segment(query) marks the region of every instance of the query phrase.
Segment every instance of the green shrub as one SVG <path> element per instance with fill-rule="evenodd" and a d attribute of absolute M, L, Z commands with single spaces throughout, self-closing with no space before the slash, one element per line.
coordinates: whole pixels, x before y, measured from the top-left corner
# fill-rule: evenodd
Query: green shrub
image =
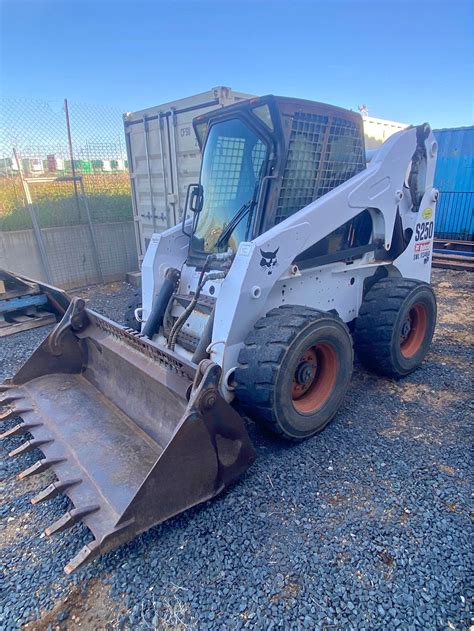
<path fill-rule="evenodd" d="M 124 221 L 131 221 L 133 217 L 128 174 L 121 173 L 109 175 L 92 175 L 84 177 L 84 186 L 93 223 Z M 83 199 L 80 194 L 76 198 L 72 182 L 38 183 L 29 185 L 40 228 L 86 223 L 86 211 Z M 19 178 L 1 178 L 0 183 L 0 230 L 8 231 L 32 228 L 29 210 L 25 207 Z"/>

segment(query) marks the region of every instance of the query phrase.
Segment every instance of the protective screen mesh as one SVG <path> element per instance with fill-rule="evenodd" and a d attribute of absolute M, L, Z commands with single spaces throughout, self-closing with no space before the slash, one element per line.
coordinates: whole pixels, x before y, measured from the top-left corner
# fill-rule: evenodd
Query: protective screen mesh
<path fill-rule="evenodd" d="M 297 112 L 293 115 L 287 160 L 276 213 L 276 223 L 280 222 L 361 171 L 365 167 L 363 141 L 360 128 L 355 122 L 339 117 L 331 117 L 308 113 Z"/>
<path fill-rule="evenodd" d="M 241 171 L 245 145 L 245 138 L 221 136 L 217 139 L 215 157 L 212 163 L 211 172 L 211 177 L 214 184 L 213 189 L 207 193 L 212 196 L 212 202 L 216 204 L 221 204 L 227 201 L 235 198 L 239 183 L 239 179 Z"/>
<path fill-rule="evenodd" d="M 213 204 L 223 204 L 237 197 L 239 187 L 243 188 L 254 187 L 255 179 L 259 177 L 261 167 L 266 155 L 266 148 L 262 141 L 257 141 L 251 153 L 251 165 L 245 165 L 245 138 L 225 136 L 219 136 L 216 143 L 216 149 L 214 159 L 211 164 L 210 173 L 212 184 L 207 192 Z"/>

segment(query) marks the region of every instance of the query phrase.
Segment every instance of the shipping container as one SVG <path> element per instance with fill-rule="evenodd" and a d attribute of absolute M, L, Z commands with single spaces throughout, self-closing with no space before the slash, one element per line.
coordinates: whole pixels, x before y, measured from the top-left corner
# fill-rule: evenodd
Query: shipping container
<path fill-rule="evenodd" d="M 435 234 L 438 238 L 443 239 L 473 240 L 474 226 L 474 126 L 467 127 L 433 130 L 438 143 L 438 153 L 434 185 L 441 193 L 437 209 Z"/>
<path fill-rule="evenodd" d="M 408 127 L 407 123 L 372 117 L 370 117 L 366 114 L 362 114 L 364 129 L 365 142 L 366 150 L 376 150 L 390 137 L 394 134 Z"/>
<path fill-rule="evenodd" d="M 252 97 L 253 95 L 235 92 L 231 88 L 220 86 L 206 92 L 132 113 L 124 114 L 124 125 L 131 185 L 138 255 L 142 259 L 153 233 L 162 231 L 176 224 L 182 220 L 187 189 L 189 185 L 198 182 L 201 162 L 201 155 L 192 124 L 193 118 L 209 111 Z"/>

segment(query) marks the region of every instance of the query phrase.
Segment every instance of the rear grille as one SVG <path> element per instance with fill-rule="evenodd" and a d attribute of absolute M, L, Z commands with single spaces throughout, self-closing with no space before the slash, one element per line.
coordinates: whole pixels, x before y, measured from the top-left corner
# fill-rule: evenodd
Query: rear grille
<path fill-rule="evenodd" d="M 364 151 L 361 128 L 356 122 L 339 117 L 330 117 L 307 113 L 298 112 L 293 115 L 287 162 L 285 170 L 276 213 L 276 224 L 282 221 L 350 178 L 365 168 Z"/>

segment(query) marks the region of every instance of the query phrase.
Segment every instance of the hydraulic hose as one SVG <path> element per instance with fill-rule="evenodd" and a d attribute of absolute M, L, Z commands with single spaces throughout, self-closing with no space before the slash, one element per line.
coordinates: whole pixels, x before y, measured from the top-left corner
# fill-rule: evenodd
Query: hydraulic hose
<path fill-rule="evenodd" d="M 178 318 L 173 326 L 168 339 L 168 348 L 174 350 L 176 342 L 177 336 L 197 304 L 202 289 L 207 282 L 213 280 L 221 279 L 225 278 L 226 272 L 211 272 L 204 275 L 201 274 L 195 293 L 191 301 L 184 311 Z"/>
<path fill-rule="evenodd" d="M 224 253 L 216 253 L 208 255 L 201 271 L 193 298 L 182 314 L 178 317 L 171 330 L 168 339 L 168 347 L 170 350 L 174 350 L 176 343 L 177 336 L 197 304 L 202 289 L 207 282 L 211 280 L 221 279 L 225 278 L 227 272 L 211 272 L 206 274 L 208 268 L 211 262 L 216 261 L 225 261 L 229 260 L 233 257 L 233 253 L 230 249 Z"/>

